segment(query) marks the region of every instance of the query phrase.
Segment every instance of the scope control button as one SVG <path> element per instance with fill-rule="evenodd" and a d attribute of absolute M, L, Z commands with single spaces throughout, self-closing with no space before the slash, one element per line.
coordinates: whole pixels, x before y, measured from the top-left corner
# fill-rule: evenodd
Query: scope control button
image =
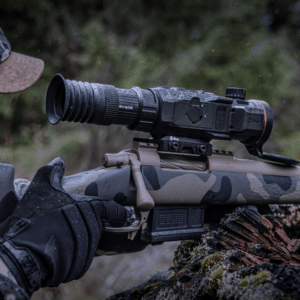
<path fill-rule="evenodd" d="M 192 123 L 195 123 L 201 120 L 202 116 L 202 113 L 200 109 L 196 107 L 193 107 L 189 109 L 187 113 L 188 117 Z"/>
<path fill-rule="evenodd" d="M 202 118 L 203 114 L 200 105 L 200 100 L 198 97 L 194 97 L 190 100 L 189 107 L 186 113 L 188 116 L 189 120 L 193 123 L 199 122 Z"/>
<path fill-rule="evenodd" d="M 226 97 L 235 98 L 243 100 L 247 99 L 246 98 L 246 90 L 241 88 L 229 87 L 226 90 L 225 98 Z"/>

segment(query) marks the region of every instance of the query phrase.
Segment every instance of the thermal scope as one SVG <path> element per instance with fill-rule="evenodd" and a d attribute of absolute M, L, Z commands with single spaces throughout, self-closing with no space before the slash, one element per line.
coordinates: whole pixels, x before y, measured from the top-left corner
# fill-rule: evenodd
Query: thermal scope
<path fill-rule="evenodd" d="M 200 90 L 189 90 L 177 87 L 157 87 L 144 89 L 136 86 L 129 89 L 123 89 L 107 84 L 91 83 L 65 79 L 62 75 L 56 74 L 52 80 L 48 88 L 46 99 L 46 109 L 48 120 L 53 124 L 63 121 L 86 123 L 101 125 L 117 124 L 126 126 L 130 130 L 148 132 L 159 145 L 162 151 L 180 152 L 185 148 L 190 148 L 194 154 L 210 155 L 212 146 L 208 143 L 213 139 L 226 140 L 237 140 L 245 145 L 249 153 L 270 160 L 291 164 L 293 160 L 277 155 L 269 154 L 262 152 L 262 147 L 269 137 L 271 133 L 273 122 L 273 113 L 267 102 L 259 100 L 246 100 L 246 89 L 230 87 L 226 90 L 225 97 Z"/>

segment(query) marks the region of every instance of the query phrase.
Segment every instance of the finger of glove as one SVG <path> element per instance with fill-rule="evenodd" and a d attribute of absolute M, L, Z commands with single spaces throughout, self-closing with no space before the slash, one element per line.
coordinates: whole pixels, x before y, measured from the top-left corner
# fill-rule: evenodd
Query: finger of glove
<path fill-rule="evenodd" d="M 19 201 L 14 192 L 12 191 L 11 190 L 0 202 L 0 223 L 1 223 L 10 215 L 17 205 Z"/>
<path fill-rule="evenodd" d="M 127 218 L 127 212 L 125 208 L 119 204 L 111 200 L 92 200 L 88 202 L 91 204 L 95 214 L 99 221 L 106 221 L 115 226 L 123 226 L 126 224 Z"/>
<path fill-rule="evenodd" d="M 57 190 L 58 190 L 66 194 L 69 194 L 63 189 L 62 185 L 62 181 L 65 170 L 64 163 L 62 159 L 58 157 L 58 158 L 55 159 L 50 163 L 53 164 L 53 168 L 54 167 L 49 179 L 50 181 L 51 186 Z"/>
<path fill-rule="evenodd" d="M 51 186 L 51 182 L 56 182 L 60 183 L 62 177 L 64 172 L 62 165 L 58 164 L 54 166 L 47 165 L 39 169 L 33 179 L 30 185 L 22 198 L 19 202 L 14 212 L 15 217 L 20 217 L 31 218 L 52 209 L 57 208 L 73 203 L 74 201 L 65 191 L 61 191 L 57 188 Z"/>
<path fill-rule="evenodd" d="M 33 186 L 33 183 L 49 182 L 50 175 L 54 167 L 55 166 L 51 166 L 48 165 L 41 167 L 36 173 L 31 183 L 28 188 L 29 189 L 32 184 Z"/>
<path fill-rule="evenodd" d="M 61 184 L 64 173 L 64 163 L 62 159 L 56 158 L 51 162 L 47 165 L 40 168 L 37 172 L 32 181 L 25 194 L 21 199 L 19 207 L 16 212 L 18 211 L 18 216 L 29 217 L 36 215 L 54 208 L 56 208 L 73 203 L 74 201 L 69 195 L 62 187 Z"/>
<path fill-rule="evenodd" d="M 50 183 L 51 185 L 59 190 L 62 189 L 61 183 L 64 173 L 65 169 L 63 160 L 59 157 L 57 157 L 48 164 L 47 165 L 40 168 L 35 175 L 32 181 L 32 183 Z"/>
<path fill-rule="evenodd" d="M 133 240 L 128 239 L 128 233 L 124 232 L 111 232 L 103 231 L 97 248 L 96 254 L 97 256 L 106 255 L 112 255 L 138 252 L 143 250 L 150 244 L 140 239 L 139 232 L 137 237 Z"/>
<path fill-rule="evenodd" d="M 57 157 L 55 158 L 50 162 L 46 165 L 53 166 L 54 166 L 58 165 L 62 167 L 64 170 L 65 166 L 64 161 L 61 159 L 63 158 Z"/>
<path fill-rule="evenodd" d="M 72 280 L 77 279 L 84 275 L 90 265 L 95 254 L 96 250 L 100 237 L 101 233 L 101 229 L 99 225 L 92 209 L 88 202 L 82 202 L 75 205 L 69 205 L 62 208 L 62 210 L 72 230 L 75 242 L 75 246 L 73 258 L 73 262 L 69 272 L 67 276 L 64 280 L 64 282 L 68 282 Z"/>

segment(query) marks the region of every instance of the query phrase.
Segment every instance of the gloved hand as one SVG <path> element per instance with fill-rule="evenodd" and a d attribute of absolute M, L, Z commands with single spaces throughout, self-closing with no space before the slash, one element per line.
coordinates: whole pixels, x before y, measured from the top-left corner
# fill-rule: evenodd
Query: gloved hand
<path fill-rule="evenodd" d="M 124 226 L 127 216 L 125 208 L 111 200 L 101 199 L 95 197 L 70 194 L 63 189 L 61 183 L 64 172 L 64 164 L 61 158 L 56 158 L 49 164 L 39 169 L 25 194 L 20 201 L 16 201 L 16 197 L 12 191 L 3 199 L 5 204 L 10 201 L 17 206 L 8 210 L 9 215 L 0 225 L 0 256 L 12 273 L 21 287 L 30 295 L 41 286 L 57 286 L 62 283 L 81 278 L 89 268 L 95 254 L 102 230 L 102 221 L 106 221 L 117 226 Z"/>

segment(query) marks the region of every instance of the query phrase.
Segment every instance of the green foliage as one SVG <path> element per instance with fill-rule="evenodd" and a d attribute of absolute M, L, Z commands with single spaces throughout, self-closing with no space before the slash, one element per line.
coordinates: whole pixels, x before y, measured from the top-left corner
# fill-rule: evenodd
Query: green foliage
<path fill-rule="evenodd" d="M 63 157 L 68 161 L 72 161 L 75 163 L 79 161 L 82 156 L 82 152 L 84 148 L 87 144 L 92 142 L 91 140 L 91 136 L 89 132 L 83 130 L 79 130 L 79 131 L 69 133 L 65 136 L 61 136 L 53 143 L 57 144 L 53 147 L 55 148 L 55 152 L 53 153 L 54 157 L 57 156 Z"/>
<path fill-rule="evenodd" d="M 282 142 L 284 145 L 283 151 L 284 155 L 296 158 L 296 159 L 300 159 L 300 132 L 296 132 L 286 137 L 288 138 L 284 138 Z"/>

